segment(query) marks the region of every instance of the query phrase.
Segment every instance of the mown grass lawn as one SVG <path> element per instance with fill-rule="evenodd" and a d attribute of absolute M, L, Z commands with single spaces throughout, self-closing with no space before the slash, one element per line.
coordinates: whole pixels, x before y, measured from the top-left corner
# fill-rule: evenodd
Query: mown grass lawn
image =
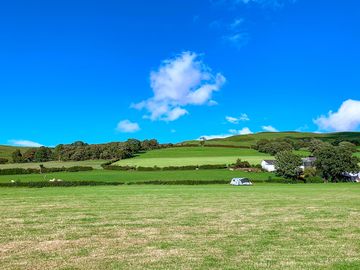
<path fill-rule="evenodd" d="M 0 183 L 8 183 L 12 180 L 18 180 L 22 182 L 43 181 L 47 181 L 54 178 L 61 179 L 65 181 L 90 181 L 113 182 L 121 182 L 126 183 L 159 180 L 173 181 L 180 180 L 205 180 L 209 181 L 214 180 L 226 180 L 230 181 L 233 177 L 247 177 L 253 180 L 266 180 L 270 177 L 273 179 L 281 179 L 272 173 L 265 172 L 253 173 L 238 171 L 230 171 L 225 169 L 223 170 L 207 170 L 175 171 L 154 171 L 150 172 L 132 171 L 119 171 L 97 170 L 82 172 L 64 172 L 45 174 L 12 175 L 0 175 Z"/>
<path fill-rule="evenodd" d="M 245 160 L 253 164 L 260 164 L 262 160 L 271 158 L 271 156 L 252 149 L 229 148 L 219 147 L 177 147 L 173 148 L 169 148 L 150 151 L 139 155 L 133 158 L 119 161 L 114 165 L 122 165 L 151 167 L 156 166 L 160 167 L 173 166 L 197 165 L 212 164 L 230 164 L 235 163 L 238 158 Z"/>
<path fill-rule="evenodd" d="M 262 184 L 251 187 L 232 187 L 225 185 L 187 186 L 137 186 L 103 187 L 45 188 L 40 189 L 0 188 L 0 268 L 5 270 L 16 269 L 201 269 L 360 269 L 360 185 L 349 184 L 277 185 Z"/>

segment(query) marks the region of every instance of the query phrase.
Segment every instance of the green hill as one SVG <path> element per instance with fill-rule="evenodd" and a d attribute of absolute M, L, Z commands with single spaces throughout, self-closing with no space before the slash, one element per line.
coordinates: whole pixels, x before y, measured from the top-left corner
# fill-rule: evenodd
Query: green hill
<path fill-rule="evenodd" d="M 338 141 L 357 141 L 360 145 L 360 132 L 350 132 L 328 133 L 321 133 L 299 132 L 260 132 L 260 133 L 245 135 L 240 135 L 232 136 L 227 138 L 219 139 L 214 139 L 206 141 L 206 145 L 211 145 L 238 146 L 249 147 L 255 144 L 258 140 L 265 139 L 269 139 L 288 138 L 296 140 L 309 140 L 314 138 L 329 142 Z M 199 141 L 193 140 L 180 143 L 187 145 L 195 144 L 199 144 Z"/>
<path fill-rule="evenodd" d="M 29 149 L 28 147 L 20 147 L 8 146 L 0 145 L 0 158 L 5 158 L 9 160 L 10 161 L 12 160 L 11 156 L 13 152 L 17 149 L 19 149 L 22 153 Z"/>

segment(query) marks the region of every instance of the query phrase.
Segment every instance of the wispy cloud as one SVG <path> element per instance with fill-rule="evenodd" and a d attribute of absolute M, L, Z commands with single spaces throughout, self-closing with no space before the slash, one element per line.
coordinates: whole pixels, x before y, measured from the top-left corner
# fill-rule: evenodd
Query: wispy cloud
<path fill-rule="evenodd" d="M 135 122 L 131 122 L 130 120 L 123 120 L 118 123 L 116 130 L 120 132 L 127 133 L 132 133 L 136 132 L 140 130 L 140 128 L 139 124 Z"/>
<path fill-rule="evenodd" d="M 314 123 L 318 126 L 320 130 L 333 131 L 349 131 L 356 130 L 360 125 L 360 101 L 354 100 L 349 99 L 349 100 L 344 101 L 336 113 L 331 111 L 326 115 L 323 115 L 314 120 Z"/>
<path fill-rule="evenodd" d="M 33 141 L 27 140 L 18 140 L 12 139 L 14 140 L 9 140 L 8 143 L 15 146 L 28 147 L 40 147 L 44 145 L 41 144 Z"/>
<path fill-rule="evenodd" d="M 237 135 L 246 135 L 254 133 L 247 127 L 245 127 L 239 130 L 233 129 L 231 129 L 227 132 L 229 133 L 220 134 L 216 135 L 206 135 L 200 136 L 197 140 L 204 138 L 207 140 L 216 139 L 226 138 Z"/>
<path fill-rule="evenodd" d="M 279 130 L 278 130 L 272 126 L 270 125 L 266 126 L 262 126 L 262 129 L 267 132 L 279 132 Z"/>
<path fill-rule="evenodd" d="M 238 117 L 226 116 L 225 118 L 227 122 L 234 124 L 239 124 L 240 121 L 248 121 L 250 120 L 247 114 L 243 113 Z"/>
<path fill-rule="evenodd" d="M 153 93 L 153 97 L 136 104 L 132 104 L 132 107 L 139 110 L 145 109 L 150 113 L 143 117 L 153 120 L 168 121 L 173 121 L 189 113 L 185 107 L 188 105 L 215 105 L 216 103 L 212 98 L 213 92 L 219 91 L 225 82 L 225 78 L 221 73 L 213 74 L 211 69 L 202 62 L 197 54 L 193 52 L 184 52 L 173 59 L 169 59 L 164 61 L 157 71 L 150 72 L 151 86 Z"/>

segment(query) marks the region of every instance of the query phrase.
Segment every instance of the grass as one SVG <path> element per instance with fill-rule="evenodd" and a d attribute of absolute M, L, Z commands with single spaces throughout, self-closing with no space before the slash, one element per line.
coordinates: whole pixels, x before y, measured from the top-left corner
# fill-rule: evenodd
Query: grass
<path fill-rule="evenodd" d="M 18 149 L 23 153 L 30 148 L 26 147 L 20 147 L 8 146 L 0 145 L 0 158 L 5 158 L 9 160 L 10 161 L 12 161 L 12 153 L 17 149 Z"/>
<path fill-rule="evenodd" d="M 250 149 L 229 148 L 215 147 L 178 147 L 176 148 L 169 148 L 151 151 L 141 154 L 134 158 L 122 160 L 116 163 L 116 165 L 143 166 L 148 167 L 159 166 L 157 167 L 174 166 L 194 165 L 215 164 L 228 164 L 235 163 L 238 158 L 248 161 L 252 164 L 259 164 L 264 159 L 272 158 L 269 155 L 257 152 L 256 150 Z"/>
<path fill-rule="evenodd" d="M 8 183 L 12 180 L 19 180 L 23 182 L 42 181 L 54 178 L 61 179 L 65 181 L 91 181 L 114 182 L 121 182 L 125 183 L 151 181 L 157 180 L 159 181 L 164 180 L 168 181 L 185 180 L 202 180 L 206 181 L 217 180 L 230 180 L 235 177 L 247 177 L 254 180 L 266 180 L 270 177 L 274 179 L 280 179 L 272 173 L 265 172 L 253 173 L 238 171 L 221 170 L 175 171 L 156 171 L 152 172 L 122 171 L 92 170 L 94 171 L 80 172 L 64 172 L 45 174 L 37 174 L 0 176 L 0 183 Z"/>
<path fill-rule="evenodd" d="M 16 163 L 0 164 L 0 169 L 15 168 L 38 168 L 41 164 L 48 168 L 72 167 L 75 166 L 90 166 L 94 168 L 95 169 L 101 169 L 100 165 L 107 161 L 105 160 L 88 160 L 84 161 L 69 161 L 65 162 L 59 161 L 54 161 L 35 163 Z"/>
<path fill-rule="evenodd" d="M 0 188 L 0 255 L 1 269 L 178 269 L 350 269 L 360 269 L 360 185 L 350 184 L 315 184 L 311 185 L 256 185 L 252 187 L 232 187 L 225 185 L 195 186 L 145 186 L 50 188 L 39 189 L 11 188 Z"/>

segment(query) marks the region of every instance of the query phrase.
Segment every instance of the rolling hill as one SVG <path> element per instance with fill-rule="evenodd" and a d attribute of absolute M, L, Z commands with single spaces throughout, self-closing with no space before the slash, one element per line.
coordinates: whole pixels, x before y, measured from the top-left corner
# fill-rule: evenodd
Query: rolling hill
<path fill-rule="evenodd" d="M 17 149 L 19 149 L 22 153 L 29 149 L 28 147 L 20 147 L 10 146 L 0 145 L 0 158 L 5 158 L 9 160 L 10 161 L 12 160 L 11 156 L 13 152 Z"/>
<path fill-rule="evenodd" d="M 357 140 L 360 144 L 360 132 L 350 132 L 328 133 L 321 133 L 299 132 L 261 132 L 253 134 L 245 135 L 238 135 L 225 138 L 214 139 L 206 141 L 206 145 L 216 145 L 231 146 L 250 147 L 258 141 L 262 139 L 269 139 L 288 138 L 298 140 L 303 139 L 307 140 L 314 139 L 318 139 L 330 142 L 338 140 L 343 141 L 350 141 Z M 199 144 L 199 141 L 195 140 L 187 141 L 179 144 L 186 145 Z"/>

